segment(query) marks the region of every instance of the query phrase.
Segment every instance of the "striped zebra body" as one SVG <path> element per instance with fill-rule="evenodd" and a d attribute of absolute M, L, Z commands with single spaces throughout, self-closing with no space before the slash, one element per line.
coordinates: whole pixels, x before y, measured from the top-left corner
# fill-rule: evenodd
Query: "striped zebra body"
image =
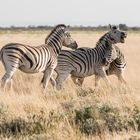
<path fill-rule="evenodd" d="M 67 29 L 69 28 L 62 24 L 58 25 L 57 25 L 48 36 L 46 39 L 46 44 L 38 46 L 35 47 L 17 43 L 11 43 L 4 46 L 1 50 L 1 54 L 0 56 L 3 64 L 5 68 L 6 72 L 2 78 L 1 81 L 1 86 L 4 88 L 7 82 L 10 81 L 15 71 L 18 69 L 26 73 L 34 73 L 43 72 L 44 74 L 43 86 L 44 88 L 47 87 L 48 82 L 57 64 L 57 57 L 61 50 L 62 46 L 64 46 L 72 48 L 77 48 L 77 43 L 71 38 L 70 34 Z"/>
<path fill-rule="evenodd" d="M 116 59 L 117 56 L 112 59 L 112 53 L 114 49 L 114 44 L 119 43 L 119 42 L 124 43 L 124 39 L 126 36 L 127 35 L 123 32 L 116 29 L 118 28 L 111 28 L 111 31 L 110 31 L 101 37 L 97 43 L 95 48 L 87 48 L 89 49 L 84 48 L 80 48 L 74 51 L 69 51 L 65 50 L 61 51 L 60 55 L 58 57 L 58 64 L 55 70 L 57 74 L 56 81 L 53 81 L 52 84 L 56 83 L 55 84 L 57 89 L 61 89 L 62 85 L 62 83 L 70 74 L 74 77 L 78 77 L 82 78 L 93 75 L 94 73 L 96 76 L 95 81 L 95 85 L 97 88 L 99 81 L 99 80 L 101 77 L 108 83 L 107 75 L 106 74 L 106 70 L 111 62 L 115 59 Z M 107 60 L 107 64 L 106 66 L 106 62 Z"/>
<path fill-rule="evenodd" d="M 113 58 L 114 60 L 110 63 L 108 67 L 106 67 L 106 72 L 107 76 L 115 74 L 118 78 L 119 81 L 126 84 L 126 81 L 125 81 L 123 76 L 126 65 L 126 61 L 124 55 L 120 49 L 116 46 L 114 44 L 114 48 L 116 51 L 116 57 L 117 55 L 116 60 L 114 56 Z M 71 73 L 71 77 L 74 83 L 79 86 L 82 86 L 83 82 L 84 82 L 84 78 L 88 76 L 87 75 L 84 77 L 77 77 L 72 74 Z M 85 48 L 88 49 L 90 48 Z"/>
<path fill-rule="evenodd" d="M 8 63 L 10 63 L 10 65 L 9 66 L 14 68 L 15 69 L 19 69 L 24 72 L 27 73 L 36 73 L 45 71 L 46 67 L 50 65 L 51 65 L 52 61 L 53 60 L 51 54 L 54 52 L 50 50 L 48 46 L 47 48 L 46 45 L 42 45 L 37 47 L 34 47 L 22 44 L 16 43 L 10 43 L 12 44 L 8 44 L 1 49 L 2 53 L 1 55 L 4 66 Z M 39 61 L 42 60 L 44 61 Z M 7 65 L 6 68 L 7 70 Z M 6 62 L 7 61 L 9 62 Z"/>

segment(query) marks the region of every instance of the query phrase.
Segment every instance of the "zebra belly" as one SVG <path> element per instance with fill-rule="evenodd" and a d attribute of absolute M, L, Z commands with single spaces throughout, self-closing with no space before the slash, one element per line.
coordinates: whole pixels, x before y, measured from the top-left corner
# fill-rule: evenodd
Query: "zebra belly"
<path fill-rule="evenodd" d="M 42 72 L 46 69 L 45 68 L 41 69 L 32 69 L 22 66 L 18 69 L 20 69 L 20 71 L 27 73 L 32 73 L 30 74 L 35 73 Z"/>
<path fill-rule="evenodd" d="M 95 74 L 95 70 L 91 70 L 93 71 L 90 71 L 86 73 L 73 72 L 72 71 L 71 75 L 77 77 L 82 77 L 80 78 L 85 77 L 87 77 L 92 75 Z"/>

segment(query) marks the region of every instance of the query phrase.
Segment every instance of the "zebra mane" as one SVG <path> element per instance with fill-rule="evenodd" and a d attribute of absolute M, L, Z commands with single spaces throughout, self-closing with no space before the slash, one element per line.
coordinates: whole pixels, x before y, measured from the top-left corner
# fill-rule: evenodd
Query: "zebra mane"
<path fill-rule="evenodd" d="M 101 44 L 101 40 L 102 41 L 106 42 L 107 38 L 111 37 L 109 36 L 109 32 L 108 32 L 106 33 L 100 38 L 96 44 L 97 46 L 100 42 Z"/>
<path fill-rule="evenodd" d="M 106 33 L 100 38 L 99 39 L 97 43 L 96 44 L 95 48 L 99 48 L 97 47 L 101 48 L 100 47 L 102 48 L 103 46 L 107 48 L 105 49 L 112 49 L 109 47 L 112 39 L 110 36 L 110 33 L 108 32 Z M 104 43 L 103 44 L 103 42 L 104 42 Z M 101 44 L 103 45 L 100 45 Z"/>
<path fill-rule="evenodd" d="M 57 32 L 55 31 L 59 28 L 63 28 L 62 27 L 66 28 L 66 25 L 62 24 L 58 24 L 58 25 L 54 27 L 54 28 L 46 38 L 45 41 L 45 45 L 47 43 L 48 37 L 49 39 L 51 35 L 55 32 Z"/>
<path fill-rule="evenodd" d="M 100 38 L 98 42 L 100 42 L 105 39 L 106 36 L 109 36 L 109 33 L 108 32 L 106 33 Z"/>

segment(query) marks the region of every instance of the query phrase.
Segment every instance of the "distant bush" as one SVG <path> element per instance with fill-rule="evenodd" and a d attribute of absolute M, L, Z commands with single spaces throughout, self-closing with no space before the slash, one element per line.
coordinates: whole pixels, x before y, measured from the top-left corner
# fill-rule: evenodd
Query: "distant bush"
<path fill-rule="evenodd" d="M 119 24 L 119 28 L 122 30 L 127 31 L 128 29 L 127 25 L 125 24 Z"/>
<path fill-rule="evenodd" d="M 35 30 L 33 31 L 38 30 L 36 31 L 41 30 L 52 30 L 54 27 L 55 26 L 43 25 L 36 26 L 32 25 L 28 25 L 30 26 L 16 27 L 18 26 L 4 27 L 0 27 L 0 31 L 20 31 L 18 32 L 23 31 L 28 31 L 26 30 L 30 31 Z M 108 29 L 108 25 L 91 26 L 85 26 L 81 25 L 79 26 L 71 26 L 71 30 L 80 31 L 107 31 Z M 135 27 L 137 26 L 131 27 L 130 27 L 125 24 L 119 24 L 119 28 L 126 31 L 140 31 L 140 27 Z"/>

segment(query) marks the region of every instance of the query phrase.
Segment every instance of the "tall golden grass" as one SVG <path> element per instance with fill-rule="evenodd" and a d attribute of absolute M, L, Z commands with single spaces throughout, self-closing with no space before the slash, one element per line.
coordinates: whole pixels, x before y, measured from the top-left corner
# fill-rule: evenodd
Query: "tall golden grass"
<path fill-rule="evenodd" d="M 99 92 L 95 93 L 94 90 L 94 76 L 86 78 L 82 88 L 76 87 L 69 77 L 64 84 L 64 90 L 55 92 L 50 84 L 45 92 L 41 87 L 40 82 L 42 77 L 42 73 L 34 74 L 26 74 L 19 71 L 16 72 L 13 79 L 13 89 L 4 93 L 1 90 L 0 95 L 0 139 L 16 139 L 45 140 L 49 139 L 52 140 L 64 140 L 62 139 L 73 140 L 112 140 L 139 139 L 140 137 L 140 98 L 140 78 L 139 74 L 140 70 L 140 57 L 139 53 L 140 49 L 140 34 L 128 33 L 128 36 L 124 44 L 117 44 L 124 53 L 127 61 L 127 67 L 125 73 L 125 78 L 129 86 L 125 87 L 119 84 L 117 79 L 114 75 L 109 77 L 112 84 L 112 89 L 107 89 L 103 81 L 101 81 L 101 88 Z M 37 32 L 33 33 L 27 32 L 15 34 L 0 34 L 0 46 L 13 42 L 17 42 L 34 46 L 44 44 L 45 37 L 47 36 L 48 32 Z M 79 31 L 72 33 L 72 37 L 77 41 L 80 47 L 94 47 L 97 41 L 104 32 L 89 32 Z M 79 117 L 75 115 L 77 111 L 82 117 L 83 115 L 88 109 L 87 119 L 83 118 L 83 121 L 87 121 L 89 119 L 93 121 L 92 127 L 89 127 L 90 124 L 86 122 L 87 126 L 79 120 L 77 124 L 75 120 Z M 0 77 L 2 77 L 4 73 L 4 69 L 1 62 L 0 67 Z M 119 123 L 125 122 L 125 120 L 129 120 L 131 124 L 127 121 L 126 128 Z M 106 121 L 104 114 L 107 117 L 112 117 Z M 110 125 L 112 130 L 108 130 Z M 121 119 L 116 121 L 117 117 Z M 106 109 L 110 110 L 108 113 Z M 119 125 L 117 127 L 113 124 Z M 122 127 L 122 130 L 118 130 Z M 93 130 L 91 133 L 90 129 Z"/>

